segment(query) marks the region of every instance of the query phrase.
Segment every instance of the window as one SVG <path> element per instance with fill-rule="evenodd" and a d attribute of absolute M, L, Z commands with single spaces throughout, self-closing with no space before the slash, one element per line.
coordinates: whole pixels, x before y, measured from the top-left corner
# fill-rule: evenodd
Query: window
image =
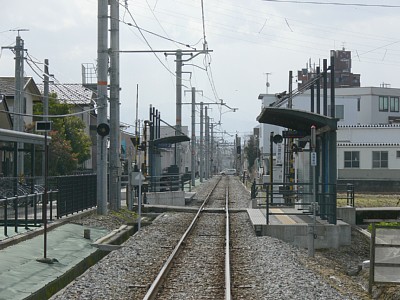
<path fill-rule="evenodd" d="M 372 154 L 372 167 L 375 168 L 388 168 L 388 151 L 373 151 Z"/>
<path fill-rule="evenodd" d="M 400 158 L 400 151 L 396 151 L 396 158 Z"/>
<path fill-rule="evenodd" d="M 359 112 L 361 109 L 361 98 L 357 98 L 357 111 Z"/>
<path fill-rule="evenodd" d="M 390 111 L 393 112 L 399 112 L 399 97 L 390 97 Z"/>
<path fill-rule="evenodd" d="M 379 111 L 388 111 L 388 97 L 386 96 L 380 96 L 379 99 Z"/>
<path fill-rule="evenodd" d="M 339 119 L 344 119 L 344 105 L 335 105 L 335 117 Z"/>
<path fill-rule="evenodd" d="M 345 151 L 344 154 L 344 167 L 347 168 L 359 168 L 360 156 L 360 152 L 358 151 Z"/>
<path fill-rule="evenodd" d="M 344 105 L 335 105 L 335 118 L 342 119 L 344 119 Z M 328 112 L 330 116 L 331 114 L 331 105 L 328 105 Z"/>

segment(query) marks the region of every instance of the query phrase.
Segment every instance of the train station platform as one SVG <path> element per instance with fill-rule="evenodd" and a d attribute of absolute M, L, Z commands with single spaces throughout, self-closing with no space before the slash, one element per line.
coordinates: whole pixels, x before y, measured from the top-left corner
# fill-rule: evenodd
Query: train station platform
<path fill-rule="evenodd" d="M 312 215 L 306 214 L 299 210 L 294 208 L 269 208 L 269 223 L 266 222 L 266 209 L 252 208 L 248 208 L 247 212 L 257 236 L 271 236 L 282 240 L 300 248 L 307 248 L 308 244 L 309 234 L 312 233 L 314 220 Z M 317 217 L 315 220 L 314 243 L 316 249 L 323 248 L 337 248 L 343 245 L 351 245 L 351 225 L 341 220 L 337 220 L 337 225 L 327 223 L 328 222 Z"/>
<path fill-rule="evenodd" d="M 100 250 L 92 246 L 93 242 L 107 234 L 107 230 L 96 228 L 90 228 L 74 224 L 65 224 L 52 230 L 47 233 L 47 243 L 46 254 L 47 262 L 43 262 L 37 261 L 44 258 L 44 239 L 43 235 L 39 235 L 30 239 L 25 240 L 0 250 L 0 300 L 15 300 L 24 299 L 32 297 L 36 299 L 46 299 L 49 292 L 53 289 L 59 289 L 52 286 L 60 277 L 73 271 L 77 266 L 85 269 L 85 259 L 92 256 Z M 84 229 L 90 229 L 90 238 L 84 238 Z"/>

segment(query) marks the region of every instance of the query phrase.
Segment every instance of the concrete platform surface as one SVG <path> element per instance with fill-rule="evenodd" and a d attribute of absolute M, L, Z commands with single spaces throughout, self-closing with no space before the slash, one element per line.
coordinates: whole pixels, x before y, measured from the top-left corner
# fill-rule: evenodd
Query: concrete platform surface
<path fill-rule="evenodd" d="M 250 208 L 247 211 L 256 234 L 260 236 L 271 236 L 279 239 L 301 248 L 307 248 L 309 237 L 313 226 L 313 216 L 308 214 L 303 214 L 302 211 L 294 208 L 270 208 L 269 223 L 266 222 L 266 209 Z M 328 222 L 317 217 L 314 232 L 315 245 L 316 249 L 321 248 L 337 248 L 343 245 L 347 245 L 351 244 L 351 226 L 343 221 L 337 220 L 337 225 L 329 224 Z"/>
<path fill-rule="evenodd" d="M 91 228 L 73 224 L 65 224 L 48 232 L 47 237 L 47 258 L 58 260 L 51 264 L 39 262 L 36 260 L 44 257 L 44 239 L 42 235 L 21 242 L 15 245 L 10 246 L 0 251 L 0 300 L 12 300 L 23 299 L 29 296 L 57 278 L 79 263 L 97 249 L 91 245 L 94 241 L 107 234 L 107 230 Z M 91 239 L 84 239 L 84 229 L 90 229 Z"/>

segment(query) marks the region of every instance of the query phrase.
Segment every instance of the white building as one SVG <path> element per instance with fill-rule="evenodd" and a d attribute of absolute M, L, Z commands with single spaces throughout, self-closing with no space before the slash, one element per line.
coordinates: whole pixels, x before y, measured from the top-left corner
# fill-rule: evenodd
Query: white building
<path fill-rule="evenodd" d="M 336 115 L 338 119 L 337 140 L 337 156 L 338 182 L 353 182 L 361 188 L 378 191 L 379 188 L 391 188 L 397 186 L 396 182 L 400 182 L 400 113 L 399 109 L 400 89 L 377 87 L 360 87 L 356 88 L 340 88 L 335 90 L 335 101 Z M 269 156 L 270 148 L 270 132 L 281 133 L 286 129 L 273 125 L 261 124 L 260 134 L 262 142 L 260 146 L 264 159 Z M 311 111 L 311 96 L 310 90 L 293 98 L 293 109 Z M 267 95 L 263 94 L 258 97 L 262 102 L 263 107 L 267 107 L 276 100 L 275 95 Z M 330 115 L 330 92 L 328 88 L 327 114 Z M 320 113 L 323 114 L 324 108 L 321 90 L 321 98 Z M 274 145 L 274 153 L 278 152 L 277 145 Z M 315 113 L 318 105 L 314 103 Z"/>

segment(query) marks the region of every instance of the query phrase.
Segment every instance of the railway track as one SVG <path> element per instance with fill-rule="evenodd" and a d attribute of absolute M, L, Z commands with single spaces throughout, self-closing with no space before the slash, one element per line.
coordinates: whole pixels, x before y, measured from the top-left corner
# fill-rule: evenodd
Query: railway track
<path fill-rule="evenodd" d="M 229 179 L 224 177 L 217 182 L 201 205 L 196 215 L 162 268 L 143 299 L 183 299 L 188 296 L 195 294 L 197 299 L 231 299 L 231 290 L 229 232 Z"/>

